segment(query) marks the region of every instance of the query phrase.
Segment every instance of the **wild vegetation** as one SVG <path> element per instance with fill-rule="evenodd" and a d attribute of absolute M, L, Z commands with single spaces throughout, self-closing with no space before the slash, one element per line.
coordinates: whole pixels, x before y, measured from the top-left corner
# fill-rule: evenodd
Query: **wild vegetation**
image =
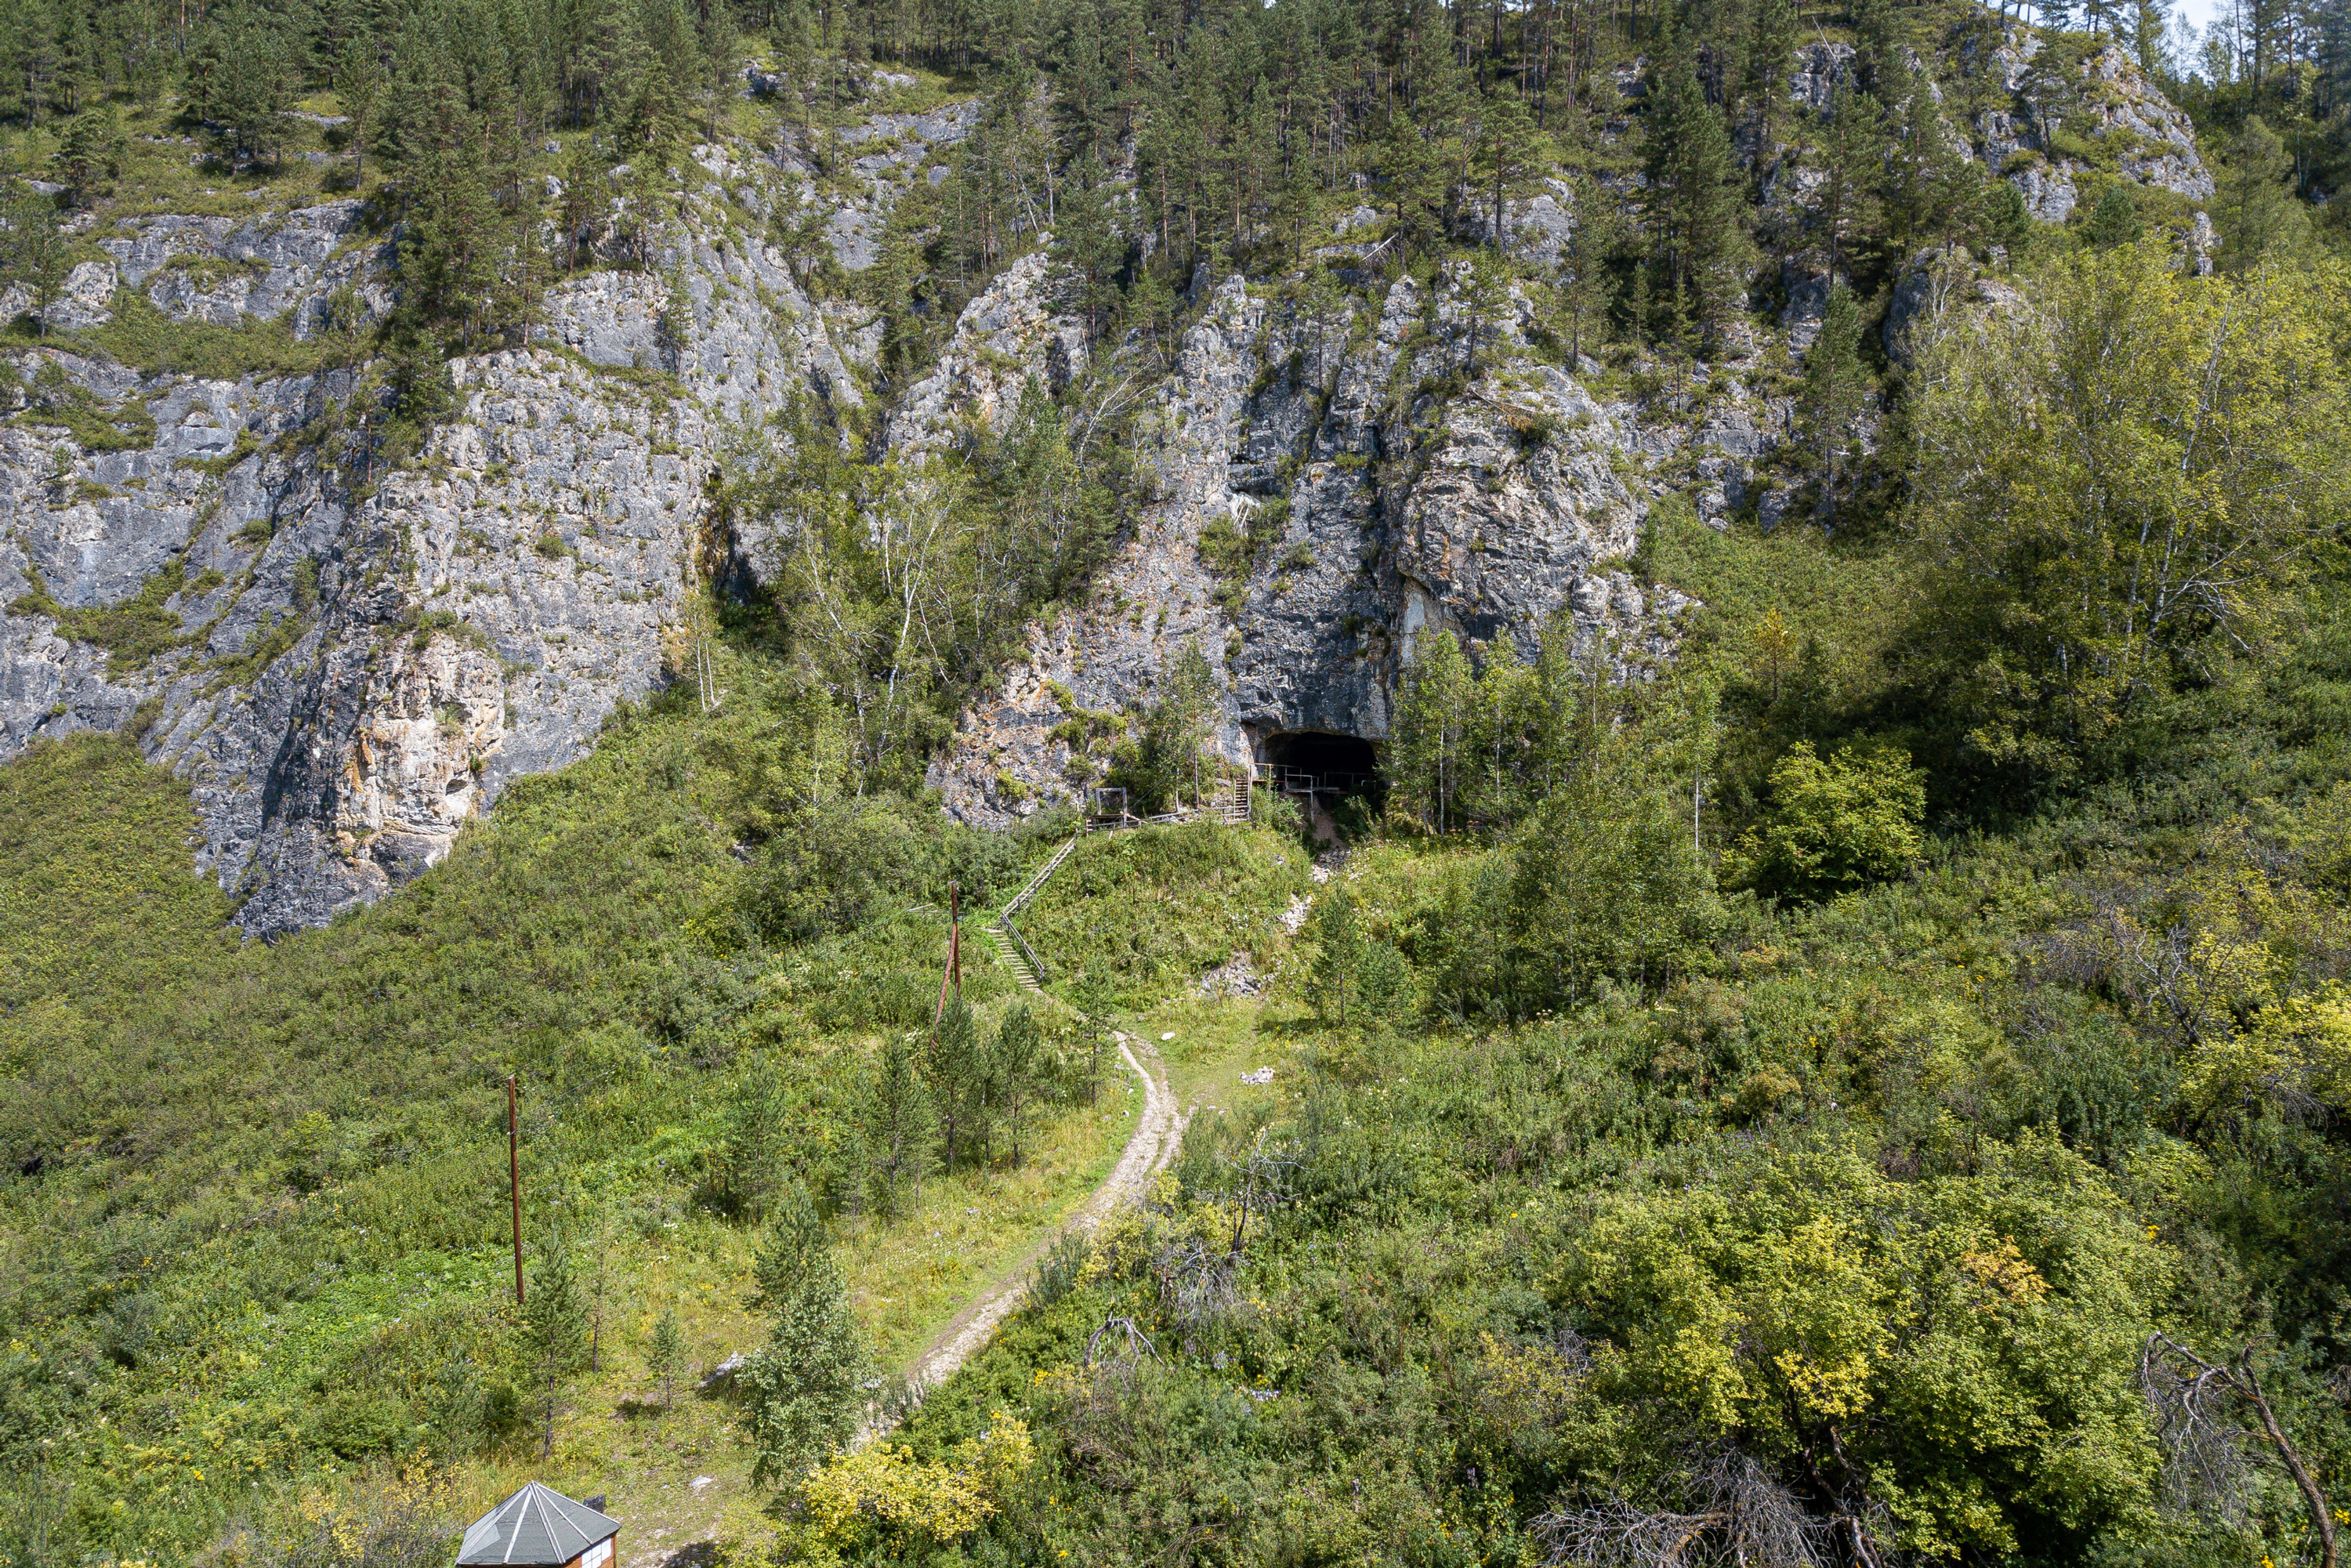
<path fill-rule="evenodd" d="M 187 786 L 104 737 L 34 746 L 0 777 L 0 1552 L 15 1563 L 445 1561 L 450 1525 L 528 1472 L 724 1539 L 743 1562 L 2331 1563 L 2351 1500 L 2351 651 L 2343 538 L 2346 278 L 2331 188 L 2344 153 L 2337 12 L 2254 4 L 2183 59 L 2159 5 L 2042 12 L 2056 59 L 2116 43 L 2192 111 L 2220 178 L 2212 272 L 2195 267 L 2184 201 L 2126 180 L 2094 146 L 2072 221 L 2032 225 L 2012 188 L 1936 134 L 1935 103 L 1987 99 L 2005 14 L 1961 5 L 1003 6 L 214 5 L 180 10 L 0 0 L 8 280 L 28 287 L 27 342 L 96 219 L 358 191 L 399 245 L 399 308 L 312 340 L 122 314 L 54 345 L 153 370 L 239 374 L 364 364 L 379 455 L 441 413 L 446 357 L 519 341 L 559 266 L 647 265 L 668 163 L 700 139 L 826 134 L 884 104 L 981 95 L 981 130 L 894 206 L 878 265 L 851 280 L 796 218 L 766 221 L 813 288 L 881 312 L 886 386 L 920 373 L 967 298 L 1050 232 L 1056 287 L 1106 346 L 1101 371 L 928 464 L 882 461 L 856 415 L 805 405 L 723 455 L 721 520 L 773 524 L 779 589 L 712 595 L 724 704 L 672 694 L 615 715 L 587 761 L 513 786 L 443 864 L 379 906 L 270 946 L 234 941 L 223 894 L 190 872 Z M 1522 648 L 1430 632 L 1399 677 L 1380 785 L 1334 812 L 1343 862 L 1284 815 L 1086 840 L 1024 917 L 1049 995 L 1022 992 L 968 925 L 955 966 L 945 907 L 998 905 L 1075 825 L 1063 811 L 1000 836 L 943 821 L 922 781 L 961 706 L 993 683 L 1032 615 L 1085 601 L 1147 485 L 1119 442 L 1118 386 L 1172 358 L 1199 265 L 1285 272 L 1360 202 L 1384 231 L 1357 290 L 1468 262 L 1471 355 L 1512 287 L 1531 301 L 1533 349 L 1663 420 L 1703 406 L 1708 358 L 1780 307 L 1785 261 L 1813 257 L 1834 279 L 1808 355 L 1758 372 L 1794 403 L 1779 464 L 1806 505 L 1711 529 L 1673 494 L 1650 507 L 1629 571 L 1698 601 L 1664 651 L 1555 620 Z M 917 1410 L 890 1375 L 1091 1188 L 1132 1122 L 1113 1020 L 1193 1062 L 1182 1155 L 1143 1207 L 1040 1255 L 1024 1310 Z M 1061 704 L 1081 771 L 1159 807 L 1201 794 L 1216 673 L 1196 646 L 1126 713 Z M 2004 270 L 2013 299 L 1932 314 L 1891 360 L 1877 328 L 1911 259 L 1952 244 Z M 1583 221 L 1548 272 L 1478 242 L 1489 213 L 1557 171 Z M 130 667 L 181 634 L 164 581 L 111 611 L 17 601 Z M 26 386 L 21 417 L 97 446 L 138 435 L 58 374 Z M 1830 106 L 1789 105 L 1780 63 L 1812 36 L 1856 50 Z M 1760 133 L 1816 179 L 1818 223 L 1775 218 L 1748 152 Z M 515 1301 L 504 1123 L 517 1085 L 526 1275 Z M 664 1514 L 704 1470 L 724 1475 L 716 1515 Z M 1229 567 L 1268 546 L 1235 529 L 1203 545 Z M 622 218 L 572 194 L 618 178 Z"/>

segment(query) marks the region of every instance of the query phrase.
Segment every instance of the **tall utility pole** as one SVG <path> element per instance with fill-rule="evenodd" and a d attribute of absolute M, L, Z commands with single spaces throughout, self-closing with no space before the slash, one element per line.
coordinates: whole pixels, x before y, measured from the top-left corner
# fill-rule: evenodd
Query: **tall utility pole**
<path fill-rule="evenodd" d="M 942 974 L 942 983 L 934 1021 L 935 1036 L 943 1020 L 945 1007 L 949 996 L 951 985 L 955 996 L 960 998 L 959 928 L 959 883 L 950 881 L 950 911 L 951 927 L 947 964 Z"/>
<path fill-rule="evenodd" d="M 516 1077 L 510 1074 L 507 1080 L 509 1121 L 510 1188 L 516 1301 L 519 1307 L 524 1299 L 523 1248 L 519 1200 L 518 1143 Z"/>

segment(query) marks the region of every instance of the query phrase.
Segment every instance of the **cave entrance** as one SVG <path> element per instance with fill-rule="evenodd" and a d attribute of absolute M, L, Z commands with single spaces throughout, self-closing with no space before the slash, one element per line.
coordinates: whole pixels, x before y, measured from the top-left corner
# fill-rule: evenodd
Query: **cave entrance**
<path fill-rule="evenodd" d="M 1318 804 L 1327 808 L 1347 795 L 1372 796 L 1378 784 L 1376 752 L 1372 743 L 1357 737 L 1317 731 L 1291 731 L 1269 734 L 1259 745 L 1260 776 L 1289 795 L 1315 797 Z"/>

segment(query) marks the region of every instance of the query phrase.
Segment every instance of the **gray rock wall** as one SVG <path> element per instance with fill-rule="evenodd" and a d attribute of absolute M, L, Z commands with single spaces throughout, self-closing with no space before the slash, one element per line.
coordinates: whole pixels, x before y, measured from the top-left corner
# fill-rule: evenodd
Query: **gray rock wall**
<path fill-rule="evenodd" d="M 680 212 L 661 228 L 655 271 L 594 269 L 552 285 L 529 344 L 455 361 L 456 412 L 413 463 L 362 489 L 335 465 L 332 428 L 365 383 L 360 370 L 237 382 L 142 374 L 40 347 L 5 356 L 18 382 L 64 374 L 123 430 L 155 428 L 128 450 L 89 450 L 3 385 L 18 416 L 0 426 L 0 760 L 38 737 L 136 724 L 144 750 L 191 781 L 204 836 L 198 863 L 243 897 L 239 922 L 261 935 L 317 924 L 431 865 L 513 779 L 580 757 L 614 706 L 671 678 L 707 530 L 705 486 L 717 457 L 802 393 L 847 410 L 871 403 L 881 326 L 870 307 L 805 295 L 765 225 L 811 220 L 844 269 L 868 266 L 898 192 L 937 176 L 980 112 L 974 99 L 920 115 L 877 115 L 822 147 L 788 133 L 772 148 L 700 146 L 679 166 Z M 962 723 L 932 773 L 951 811 L 989 824 L 1081 792 L 1100 761 L 1052 736 L 1072 706 L 1097 713 L 1146 701 L 1187 643 L 1220 679 L 1217 745 L 1238 764 L 1283 730 L 1385 737 L 1398 684 L 1431 629 L 1525 652 L 1552 615 L 1608 643 L 1626 675 L 1671 647 L 1686 602 L 1635 581 L 1624 566 L 1651 506 L 1677 493 L 1710 523 L 1749 514 L 1771 527 L 1790 504 L 1772 456 L 1790 431 L 1786 375 L 1815 330 L 1829 277 L 1807 244 L 1819 181 L 1782 150 L 1742 142 L 1765 185 L 1764 224 L 1791 241 L 1781 329 L 1759 328 L 1640 400 L 1590 361 L 1564 366 L 1530 335 L 1541 287 L 1485 297 L 1463 269 L 1385 282 L 1385 218 L 1364 204 L 1301 242 L 1313 267 L 1279 280 L 1196 280 L 1196 315 L 1165 368 L 1136 343 L 1092 343 L 1055 302 L 1043 251 L 1031 247 L 965 309 L 937 364 L 867 416 L 877 451 L 918 463 L 1004 421 L 1029 380 L 1058 392 L 1099 371 L 1133 381 L 1132 453 L 1147 480 L 1118 554 L 1087 602 L 1027 629 L 1028 655 Z M 378 316 L 393 301 L 389 236 L 363 231 L 355 202 L 242 218 L 145 217 L 90 236 L 108 258 L 78 267 L 49 312 L 58 328 L 102 323 L 133 293 L 176 321 L 279 320 L 307 338 L 338 308 Z M 2010 99 L 1960 130 L 2045 219 L 2065 215 L 2081 170 L 2055 151 L 2059 131 L 2110 139 L 2123 175 L 2201 202 L 2212 189 L 2186 121 L 2110 49 L 2059 71 L 2021 30 L 1998 57 Z M 2001 308 L 2014 293 L 1968 256 L 1921 256 L 1897 285 L 1886 326 L 1892 350 L 1946 308 Z M 1559 266 L 1577 219 L 1570 187 L 1555 180 L 1505 203 L 1502 241 L 1539 275 Z M 173 581 L 172 637 L 142 661 L 70 635 L 83 612 L 131 604 Z M 1833 104 L 1852 50 L 1812 43 L 1791 64 L 1795 113 Z M 1461 208 L 1465 236 L 1489 238 L 1490 205 Z M 762 540 L 717 541 L 756 573 Z M 1638 177 L 1607 188 L 1638 217 Z"/>
<path fill-rule="evenodd" d="M 1656 488 L 1642 472 L 1693 440 L 1635 429 L 1630 406 L 1603 403 L 1571 374 L 1535 357 L 1514 325 L 1476 327 L 1459 273 L 1447 273 L 1432 292 L 1405 278 L 1368 294 L 1298 280 L 1277 295 L 1234 277 L 1217 288 L 1188 333 L 1140 434 L 1156 492 L 1089 609 L 1030 629 L 1029 656 L 996 698 L 971 710 L 931 775 L 953 813 L 991 825 L 1083 792 L 1087 760 L 1051 733 L 1067 716 L 1062 698 L 1096 712 L 1145 701 L 1186 643 L 1197 645 L 1222 678 L 1218 746 L 1231 761 L 1249 764 L 1266 736 L 1299 729 L 1385 739 L 1394 690 L 1420 635 L 1441 626 L 1469 641 L 1531 651 L 1544 620 L 1563 609 L 1580 630 L 1652 653 L 1669 643 L 1683 601 L 1644 591 L 1614 563 L 1630 551 Z M 1236 601 L 1202 552 L 1202 530 L 1223 525 L 1263 537 Z M 1270 507 L 1283 518 L 1277 533 L 1262 526 Z M 1434 390 L 1467 374 L 1458 396 Z"/>
<path fill-rule="evenodd" d="M 459 359 L 450 368 L 461 405 L 414 461 L 360 494 L 310 437 L 354 393 L 353 372 L 233 382 L 139 374 L 38 349 L 9 356 L 20 382 L 51 362 L 126 421 L 142 408 L 156 424 L 152 442 L 131 451 L 89 451 L 31 409 L 0 433 L 0 759 L 37 737 L 141 722 L 146 753 L 190 779 L 204 836 L 198 864 L 243 897 L 238 921 L 257 935 L 316 924 L 383 893 L 444 855 L 458 831 L 512 779 L 582 756 L 613 704 L 658 686 L 674 658 L 715 454 L 801 391 L 855 404 L 863 389 L 778 254 L 729 222 L 716 176 L 688 197 L 657 274 L 596 270 L 553 286 L 532 348 Z M 387 303 L 383 240 L 358 233 L 354 203 L 242 222 L 162 217 L 103 240 L 112 270 L 75 297 L 84 308 L 130 287 L 182 319 L 278 319 L 307 333 L 338 289 Z M 134 667 L 65 631 L 40 596 L 68 612 L 125 604 L 172 569 L 183 585 L 162 602 L 182 629 L 171 646 Z M 773 163 L 722 171 L 739 196 L 747 178 L 782 202 L 791 175 Z"/>

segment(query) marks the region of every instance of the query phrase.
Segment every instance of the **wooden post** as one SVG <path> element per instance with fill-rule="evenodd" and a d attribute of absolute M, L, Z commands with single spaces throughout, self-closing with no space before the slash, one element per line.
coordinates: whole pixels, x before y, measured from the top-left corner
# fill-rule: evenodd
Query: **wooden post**
<path fill-rule="evenodd" d="M 956 920 L 957 896 L 956 884 L 951 881 L 950 892 L 951 926 L 948 963 L 943 967 L 940 991 L 935 1010 L 934 1028 L 935 1042 L 943 1021 L 945 1007 L 949 995 L 951 982 L 955 973 L 955 950 L 959 929 Z"/>
<path fill-rule="evenodd" d="M 516 1077 L 510 1073 L 507 1081 L 509 1120 L 510 1188 L 516 1299 L 518 1306 L 524 1301 L 524 1280 L 522 1249 L 522 1234 L 519 1202 L 518 1146 Z"/>

